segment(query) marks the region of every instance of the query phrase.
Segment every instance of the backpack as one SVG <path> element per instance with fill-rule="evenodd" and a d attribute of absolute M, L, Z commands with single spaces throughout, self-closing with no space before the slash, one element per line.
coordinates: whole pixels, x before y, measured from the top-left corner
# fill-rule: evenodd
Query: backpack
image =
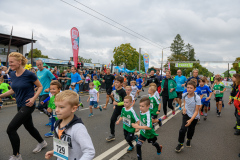
<path fill-rule="evenodd" d="M 194 98 L 196 104 L 197 102 L 196 97 L 196 93 L 194 93 Z M 187 97 L 188 93 L 183 97 L 184 101 L 186 97 Z"/>

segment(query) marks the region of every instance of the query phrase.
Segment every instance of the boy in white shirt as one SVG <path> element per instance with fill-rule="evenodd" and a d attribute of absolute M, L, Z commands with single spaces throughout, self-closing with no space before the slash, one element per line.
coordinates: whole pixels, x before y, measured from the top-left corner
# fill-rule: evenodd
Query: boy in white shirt
<path fill-rule="evenodd" d="M 89 97 L 87 101 L 88 103 L 90 99 L 90 103 L 89 110 L 90 108 L 90 113 L 88 117 L 89 117 L 93 116 L 93 112 L 92 107 L 94 107 L 94 109 L 100 109 L 98 110 L 102 111 L 102 106 L 98 106 L 99 98 L 99 93 L 94 87 L 94 83 L 93 82 L 89 83 L 89 89 L 90 87 L 89 93 Z"/>
<path fill-rule="evenodd" d="M 137 88 L 136 83 L 136 81 L 131 81 L 130 85 L 131 83 L 131 87 L 132 89 L 131 94 L 135 97 L 137 97 L 138 86 Z M 137 98 L 134 100 L 136 101 L 137 99 Z"/>

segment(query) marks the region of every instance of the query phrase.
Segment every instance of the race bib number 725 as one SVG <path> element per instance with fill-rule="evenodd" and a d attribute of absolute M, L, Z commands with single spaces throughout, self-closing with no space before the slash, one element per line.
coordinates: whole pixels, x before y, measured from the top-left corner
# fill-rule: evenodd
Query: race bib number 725
<path fill-rule="evenodd" d="M 53 144 L 54 152 L 54 156 L 55 156 L 64 160 L 68 160 L 68 142 L 55 138 L 53 138 Z"/>

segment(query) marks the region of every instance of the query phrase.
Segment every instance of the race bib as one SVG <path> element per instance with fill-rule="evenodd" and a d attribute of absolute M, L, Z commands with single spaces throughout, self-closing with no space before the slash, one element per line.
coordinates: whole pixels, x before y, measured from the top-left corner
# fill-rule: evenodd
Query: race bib
<path fill-rule="evenodd" d="M 64 160 L 68 160 L 68 142 L 58 139 L 53 137 L 53 141 L 54 155 L 55 156 Z"/>
<path fill-rule="evenodd" d="M 145 126 L 147 125 L 143 124 L 140 120 L 140 126 Z M 146 130 L 145 132 L 145 129 L 141 129 L 141 130 L 145 135 Z"/>
<path fill-rule="evenodd" d="M 148 109 L 153 109 L 153 105 L 154 104 L 150 103 L 150 108 Z"/>
<path fill-rule="evenodd" d="M 52 115 L 53 117 L 57 117 L 56 114 L 55 108 L 54 110 L 53 108 Z"/>
<path fill-rule="evenodd" d="M 203 94 L 203 98 L 207 98 L 208 97 L 207 94 Z"/>
<path fill-rule="evenodd" d="M 124 124 L 129 127 L 131 127 L 131 120 L 125 117 L 123 117 L 123 124 Z"/>
<path fill-rule="evenodd" d="M 90 94 L 90 97 L 91 99 L 94 98 L 93 94 Z"/>
<path fill-rule="evenodd" d="M 119 99 L 119 95 L 117 94 L 115 94 L 114 97 L 115 101 L 117 102 L 121 101 Z"/>
<path fill-rule="evenodd" d="M 220 90 L 215 90 L 216 95 L 217 94 L 220 94 Z"/>

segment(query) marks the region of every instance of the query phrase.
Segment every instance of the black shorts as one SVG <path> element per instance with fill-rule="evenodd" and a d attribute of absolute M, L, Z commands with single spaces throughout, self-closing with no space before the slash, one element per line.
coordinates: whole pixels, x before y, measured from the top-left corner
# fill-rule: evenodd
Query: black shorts
<path fill-rule="evenodd" d="M 216 102 L 222 101 L 222 97 L 216 97 Z"/>
<path fill-rule="evenodd" d="M 140 134 L 139 138 L 138 139 L 142 141 L 146 141 L 146 139 L 148 140 L 148 143 L 153 143 L 157 141 L 157 137 L 155 135 L 155 137 L 150 139 L 145 138 L 145 137 Z"/>
<path fill-rule="evenodd" d="M 211 81 L 211 84 L 215 83 L 213 82 L 215 81 Z"/>
<path fill-rule="evenodd" d="M 107 95 L 111 95 L 112 89 L 112 87 L 108 87 L 110 88 L 106 88 L 106 91 Z"/>
<path fill-rule="evenodd" d="M 153 119 L 157 119 L 157 116 L 159 115 L 151 115 L 152 120 Z"/>
<path fill-rule="evenodd" d="M 183 99 L 182 98 L 182 96 L 183 92 L 176 92 L 177 94 L 177 98 Z"/>

